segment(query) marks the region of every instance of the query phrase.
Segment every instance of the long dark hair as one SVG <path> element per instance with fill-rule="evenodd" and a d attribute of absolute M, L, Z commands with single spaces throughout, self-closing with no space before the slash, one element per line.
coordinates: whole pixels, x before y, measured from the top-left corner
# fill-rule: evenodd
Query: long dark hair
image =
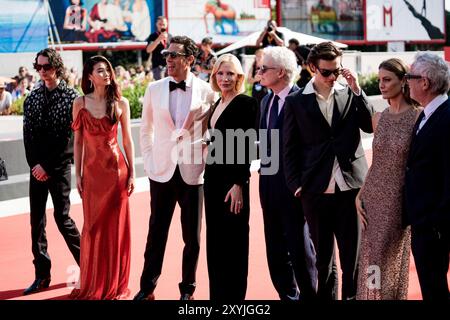
<path fill-rule="evenodd" d="M 110 85 L 106 86 L 106 113 L 113 123 L 117 121 L 115 104 L 121 99 L 121 94 L 120 89 L 116 81 L 115 74 L 113 70 L 112 66 L 108 59 L 101 55 L 97 55 L 92 57 L 88 59 L 84 65 L 81 86 L 84 94 L 86 95 L 93 92 L 94 88 L 89 77 L 92 73 L 96 64 L 102 62 L 106 64 L 108 73 L 110 74 Z"/>
<path fill-rule="evenodd" d="M 379 69 L 383 69 L 391 72 L 395 74 L 399 80 L 403 80 L 405 75 L 409 70 L 408 66 L 405 62 L 400 59 L 396 58 L 392 58 L 382 62 L 379 66 Z M 406 102 L 411 105 L 415 107 L 421 105 L 416 101 L 411 98 L 409 86 L 407 81 L 405 81 L 402 87 L 402 94 Z"/>

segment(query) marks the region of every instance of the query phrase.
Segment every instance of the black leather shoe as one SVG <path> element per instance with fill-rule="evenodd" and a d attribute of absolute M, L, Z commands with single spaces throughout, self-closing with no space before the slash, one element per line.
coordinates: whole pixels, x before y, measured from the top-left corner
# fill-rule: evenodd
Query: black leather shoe
<path fill-rule="evenodd" d="M 185 293 L 180 296 L 180 300 L 194 300 L 194 296 L 191 294 Z"/>
<path fill-rule="evenodd" d="M 50 277 L 46 278 L 37 278 L 30 287 L 26 289 L 23 293 L 24 295 L 28 295 L 30 294 L 39 292 L 43 290 L 44 289 L 48 288 L 50 283 L 51 279 Z"/>
<path fill-rule="evenodd" d="M 133 299 L 133 300 L 144 301 L 146 300 L 151 301 L 155 300 L 155 296 L 154 293 L 145 293 L 144 291 L 140 290 L 135 296 Z"/>

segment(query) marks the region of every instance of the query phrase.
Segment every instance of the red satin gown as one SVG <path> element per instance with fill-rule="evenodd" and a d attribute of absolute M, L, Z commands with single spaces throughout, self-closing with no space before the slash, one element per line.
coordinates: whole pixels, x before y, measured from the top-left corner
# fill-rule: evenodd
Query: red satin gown
<path fill-rule="evenodd" d="M 84 152 L 82 173 L 83 191 L 82 201 L 84 218 L 81 240 L 80 274 L 79 289 L 74 289 L 70 296 L 71 298 L 92 300 L 103 299 L 126 299 L 129 295 L 128 284 L 130 269 L 130 228 L 129 205 L 127 193 L 128 169 L 126 162 L 118 144 L 117 137 L 118 123 L 112 124 L 110 119 L 106 116 L 100 119 L 93 117 L 86 108 L 82 108 L 71 126 L 74 131 L 79 130 L 84 142 Z"/>

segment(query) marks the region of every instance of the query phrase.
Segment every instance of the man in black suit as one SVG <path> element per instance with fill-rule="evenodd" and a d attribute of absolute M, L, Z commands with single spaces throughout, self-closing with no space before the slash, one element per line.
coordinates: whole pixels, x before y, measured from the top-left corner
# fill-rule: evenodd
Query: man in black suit
<path fill-rule="evenodd" d="M 323 42 L 312 48 L 307 61 L 314 75 L 304 89 L 296 92 L 287 97 L 285 103 L 285 119 L 283 132 L 285 173 L 288 187 L 296 197 L 300 197 L 304 213 L 310 229 L 317 256 L 318 282 L 318 299 L 336 299 L 338 282 L 334 246 L 334 239 L 336 236 L 343 274 L 342 299 L 354 299 L 356 294 L 357 268 L 360 239 L 360 226 L 354 203 L 357 194 L 364 180 L 368 168 L 361 142 L 360 129 L 366 132 L 373 132 L 371 118 L 374 111 L 360 87 L 356 75 L 342 66 L 342 53 L 332 42 Z M 348 85 L 342 85 L 336 81 L 340 74 L 344 77 Z"/>
<path fill-rule="evenodd" d="M 269 47 L 264 49 L 263 65 L 258 71 L 261 78 L 261 84 L 271 90 L 262 100 L 260 112 L 257 118 L 259 128 L 265 130 L 261 135 L 261 149 L 262 161 L 260 173 L 260 199 L 263 212 L 266 249 L 269 269 L 272 281 L 279 295 L 281 300 L 311 299 L 316 296 L 317 275 L 315 264 L 315 253 L 299 200 L 289 192 L 285 179 L 281 155 L 282 135 L 279 134 L 283 127 L 284 113 L 284 101 L 289 94 L 300 89 L 292 83 L 297 73 L 297 66 L 295 54 L 285 47 Z M 279 135 L 274 139 L 270 138 L 272 131 Z"/>
<path fill-rule="evenodd" d="M 406 169 L 405 182 L 405 224 L 411 225 L 411 245 L 422 293 L 423 300 L 448 300 L 450 296 L 448 287 L 447 274 L 449 266 L 450 236 L 450 102 L 447 95 L 450 85 L 450 72 L 447 64 L 443 59 L 433 54 L 424 52 L 417 55 L 411 67 L 410 73 L 405 75 L 411 92 L 411 97 L 420 103 L 424 108 L 417 121 L 414 130 Z"/>

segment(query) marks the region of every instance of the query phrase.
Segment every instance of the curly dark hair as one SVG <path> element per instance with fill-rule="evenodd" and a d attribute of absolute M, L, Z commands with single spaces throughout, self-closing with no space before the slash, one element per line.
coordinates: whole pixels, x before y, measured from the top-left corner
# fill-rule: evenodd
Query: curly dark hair
<path fill-rule="evenodd" d="M 37 61 L 39 56 L 43 56 L 48 58 L 49 62 L 50 65 L 54 68 L 56 72 L 56 76 L 61 79 L 64 78 L 65 70 L 64 64 L 62 59 L 60 55 L 55 49 L 47 48 L 38 52 L 35 58 L 35 60 L 34 64 L 37 65 Z"/>
<path fill-rule="evenodd" d="M 328 41 L 329 42 L 323 42 L 316 45 L 311 49 L 309 54 L 307 58 L 307 63 L 313 65 L 317 67 L 318 65 L 319 60 L 324 60 L 331 61 L 343 55 L 342 51 L 334 44 L 332 42 Z"/>
<path fill-rule="evenodd" d="M 198 52 L 198 48 L 196 44 L 191 38 L 184 36 L 176 36 L 171 39 L 170 44 L 174 43 L 178 44 L 182 44 L 184 48 L 184 52 L 188 55 L 187 56 L 193 55 L 195 58 Z"/>

